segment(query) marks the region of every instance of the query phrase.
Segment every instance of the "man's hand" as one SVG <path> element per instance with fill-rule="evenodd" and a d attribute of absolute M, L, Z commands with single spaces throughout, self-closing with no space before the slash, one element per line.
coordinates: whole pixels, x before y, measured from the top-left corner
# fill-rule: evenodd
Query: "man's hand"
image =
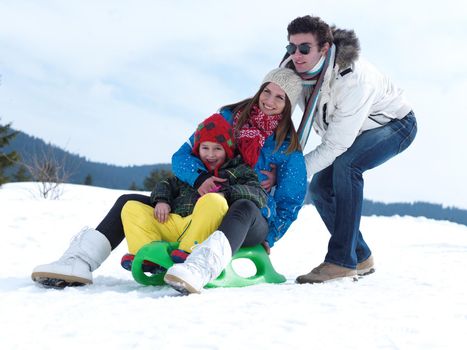
<path fill-rule="evenodd" d="M 157 203 L 154 209 L 154 216 L 160 223 L 164 223 L 167 222 L 171 208 L 169 204 L 162 202 L 158 202 L 160 203 Z"/>
<path fill-rule="evenodd" d="M 203 183 L 198 189 L 198 193 L 202 196 L 208 193 L 215 192 L 217 192 L 220 188 L 220 186 L 215 182 L 224 182 L 228 180 L 214 176 L 212 176 L 203 182 Z"/>
<path fill-rule="evenodd" d="M 263 170 L 259 171 L 266 176 L 267 176 L 267 179 L 261 182 L 261 187 L 268 192 L 270 192 L 271 188 L 276 185 L 276 165 L 274 164 L 270 164 L 271 170 L 272 171 Z"/>

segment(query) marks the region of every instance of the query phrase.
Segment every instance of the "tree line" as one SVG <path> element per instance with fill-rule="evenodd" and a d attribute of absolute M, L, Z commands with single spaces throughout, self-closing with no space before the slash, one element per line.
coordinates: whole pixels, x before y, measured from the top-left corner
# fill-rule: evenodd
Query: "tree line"
<path fill-rule="evenodd" d="M 10 124 L 0 124 L 0 186 L 5 183 L 10 182 L 33 181 L 38 183 L 40 195 L 46 198 L 57 198 L 60 194 L 60 183 L 70 183 L 90 185 L 120 189 L 151 191 L 157 182 L 172 175 L 169 164 L 126 167 L 119 167 L 106 164 L 90 162 L 82 157 L 72 154 L 50 144 L 46 144 L 41 140 L 12 129 Z M 363 215 L 393 216 L 398 215 L 421 216 L 438 220 L 446 220 L 460 224 L 467 225 L 467 210 L 425 202 L 405 203 L 382 203 L 364 199 L 363 208 Z M 18 141 L 15 148 L 11 145 L 16 138 Z M 304 204 L 312 204 L 308 196 Z"/>
<path fill-rule="evenodd" d="M 83 184 L 118 189 L 150 191 L 156 182 L 171 175 L 171 168 L 169 164 L 159 164 L 123 167 L 90 161 L 83 157 L 73 154 L 51 144 L 47 144 L 42 140 L 12 129 L 10 124 L 0 124 L 0 185 L 7 182 L 13 182 L 32 181 L 37 182 L 40 187 L 41 196 L 47 198 L 55 198 L 60 195 L 60 184 L 65 183 Z"/>

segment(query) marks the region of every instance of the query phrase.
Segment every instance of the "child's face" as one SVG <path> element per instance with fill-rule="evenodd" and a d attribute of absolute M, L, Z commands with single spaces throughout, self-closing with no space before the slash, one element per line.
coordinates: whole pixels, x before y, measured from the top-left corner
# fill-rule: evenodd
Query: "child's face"
<path fill-rule="evenodd" d="M 268 115 L 272 115 L 281 114 L 285 108 L 286 100 L 286 95 L 284 91 L 276 84 L 271 82 L 265 86 L 259 97 L 259 107 L 264 114 Z"/>
<path fill-rule="evenodd" d="M 205 141 L 200 144 L 199 149 L 200 159 L 211 168 L 208 170 L 213 170 L 219 166 L 223 164 L 226 158 L 226 153 L 224 149 L 221 144 L 209 141 Z"/>

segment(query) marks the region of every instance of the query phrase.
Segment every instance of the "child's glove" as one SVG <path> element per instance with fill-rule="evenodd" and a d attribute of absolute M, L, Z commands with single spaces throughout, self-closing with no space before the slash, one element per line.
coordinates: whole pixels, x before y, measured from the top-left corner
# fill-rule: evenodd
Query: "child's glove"
<path fill-rule="evenodd" d="M 217 192 L 221 189 L 222 186 L 221 185 L 217 185 L 217 184 L 209 190 L 210 193 Z"/>

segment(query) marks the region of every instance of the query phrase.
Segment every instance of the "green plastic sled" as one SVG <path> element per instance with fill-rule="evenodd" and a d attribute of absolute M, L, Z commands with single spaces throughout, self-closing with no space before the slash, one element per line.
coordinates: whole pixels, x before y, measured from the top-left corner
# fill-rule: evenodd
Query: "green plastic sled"
<path fill-rule="evenodd" d="M 225 287 L 241 287 L 248 286 L 260 283 L 282 283 L 286 281 L 285 277 L 274 269 L 267 253 L 261 245 L 241 248 L 232 258 L 232 260 L 222 272 L 218 278 L 206 285 L 206 288 Z M 170 255 L 171 251 L 178 248 L 178 242 L 173 242 L 155 241 L 142 247 L 135 256 L 132 266 L 132 274 L 134 279 L 139 283 L 145 285 L 152 285 L 156 286 L 165 284 L 164 279 L 164 273 L 149 275 L 145 274 L 142 269 L 142 262 L 146 260 L 153 262 L 167 269 L 173 265 Z M 237 274 L 232 266 L 232 261 L 241 258 L 250 259 L 254 264 L 257 270 L 255 275 L 248 277 L 243 277 Z"/>

